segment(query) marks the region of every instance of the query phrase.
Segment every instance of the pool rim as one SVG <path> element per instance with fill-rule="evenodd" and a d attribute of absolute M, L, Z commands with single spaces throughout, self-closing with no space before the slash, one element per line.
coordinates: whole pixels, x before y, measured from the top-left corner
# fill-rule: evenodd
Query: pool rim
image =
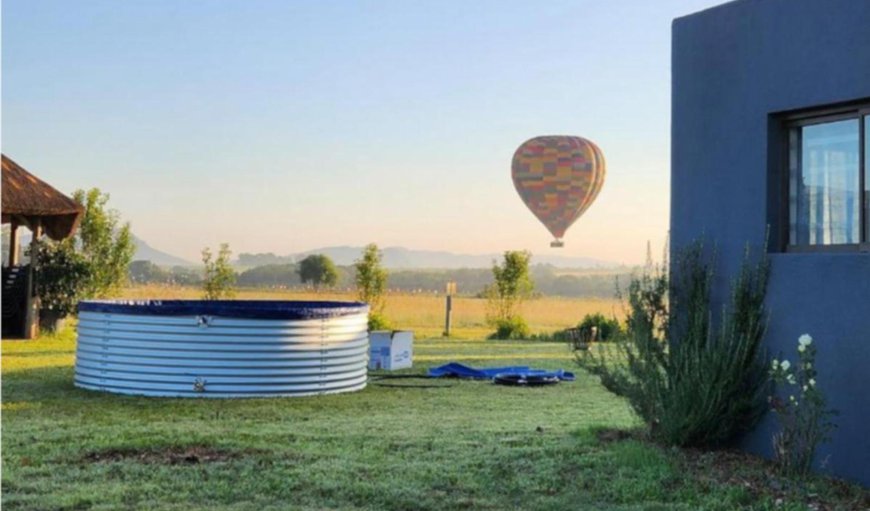
<path fill-rule="evenodd" d="M 369 313 L 369 305 L 359 301 L 304 300 L 176 300 L 144 299 L 142 300 L 86 300 L 78 303 L 78 312 L 150 316 L 205 316 L 233 318 L 277 320 L 304 320 L 336 318 Z"/>

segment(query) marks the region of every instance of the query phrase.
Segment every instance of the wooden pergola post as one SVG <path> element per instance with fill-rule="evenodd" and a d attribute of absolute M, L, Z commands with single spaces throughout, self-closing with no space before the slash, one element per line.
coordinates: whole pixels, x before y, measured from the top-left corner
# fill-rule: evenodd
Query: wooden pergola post
<path fill-rule="evenodd" d="M 18 266 L 19 262 L 19 241 L 18 230 L 19 224 L 14 218 L 10 223 L 10 237 L 9 252 L 8 263 L 9 267 Z"/>
<path fill-rule="evenodd" d="M 32 339 L 38 337 L 39 333 L 39 300 L 36 285 L 35 255 L 37 246 L 43 233 L 41 218 L 37 217 L 31 221 L 33 232 L 31 243 L 31 261 L 28 266 L 26 288 L 26 309 L 24 339 Z"/>

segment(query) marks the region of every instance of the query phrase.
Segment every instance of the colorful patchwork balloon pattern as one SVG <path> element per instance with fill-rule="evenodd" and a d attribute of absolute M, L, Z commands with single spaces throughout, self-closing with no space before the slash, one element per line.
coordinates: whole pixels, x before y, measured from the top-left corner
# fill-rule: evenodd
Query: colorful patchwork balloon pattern
<path fill-rule="evenodd" d="M 561 239 L 565 232 L 590 206 L 602 188 L 606 171 L 604 158 L 600 149 L 591 141 L 577 136 L 539 136 L 524 142 L 515 152 L 512 162 L 512 176 L 515 187 L 521 198 L 532 212 L 557 239 L 551 246 L 561 246 Z"/>

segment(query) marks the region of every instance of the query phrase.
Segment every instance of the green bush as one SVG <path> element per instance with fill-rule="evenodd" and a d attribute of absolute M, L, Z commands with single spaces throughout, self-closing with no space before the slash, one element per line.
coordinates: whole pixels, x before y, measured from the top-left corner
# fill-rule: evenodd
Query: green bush
<path fill-rule="evenodd" d="M 648 261 L 647 269 L 641 276 L 633 278 L 628 289 L 628 316 L 625 336 L 617 337 L 612 349 L 599 348 L 578 354 L 578 364 L 598 376 L 607 389 L 627 399 L 635 411 L 646 423 L 653 438 L 669 445 L 715 447 L 724 445 L 753 426 L 765 409 L 766 369 L 760 346 L 764 331 L 766 313 L 764 303 L 769 266 L 766 256 L 753 265 L 747 253 L 740 271 L 732 285 L 729 303 L 717 315 L 711 307 L 710 296 L 713 271 L 705 261 L 703 247 L 698 243 L 683 252 L 675 263 L 676 279 L 669 277 L 667 262 L 657 267 Z"/>
<path fill-rule="evenodd" d="M 618 320 L 614 318 L 609 319 L 599 312 L 594 314 L 587 314 L 578 325 L 579 329 L 587 335 L 590 339 L 593 327 L 597 329 L 597 338 L 594 340 L 605 342 L 611 340 L 621 333 L 622 328 Z"/>
<path fill-rule="evenodd" d="M 372 312 L 370 312 L 368 319 L 368 331 L 385 330 L 392 330 L 392 325 L 386 318 L 383 314 Z"/>
<path fill-rule="evenodd" d="M 493 324 L 497 331 L 490 336 L 489 339 L 508 340 L 514 340 L 527 339 L 531 337 L 531 333 L 527 323 L 521 316 L 513 316 L 508 318 L 495 320 Z"/>
<path fill-rule="evenodd" d="M 37 294 L 40 298 L 40 305 L 44 314 L 62 318 L 75 313 L 77 304 L 85 295 L 91 268 L 84 256 L 76 250 L 72 238 L 60 242 L 44 240 L 31 244 L 30 251 L 31 261 L 35 262 L 35 275 Z"/>

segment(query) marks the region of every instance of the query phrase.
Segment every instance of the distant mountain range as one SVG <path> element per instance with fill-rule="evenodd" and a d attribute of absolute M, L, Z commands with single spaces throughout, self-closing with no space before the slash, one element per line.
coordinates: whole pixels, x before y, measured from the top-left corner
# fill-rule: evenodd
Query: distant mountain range
<path fill-rule="evenodd" d="M 387 247 L 382 249 L 384 266 L 391 269 L 440 269 L 489 268 L 495 260 L 500 260 L 503 255 L 499 253 L 481 254 L 460 254 L 444 251 L 415 250 L 402 247 Z M 363 247 L 345 246 L 333 246 L 283 256 L 270 253 L 240 253 L 235 265 L 246 268 L 271 264 L 284 264 L 296 262 L 311 254 L 323 254 L 328 256 L 338 265 L 345 266 L 353 264 L 361 255 Z M 198 264 L 155 248 L 139 237 L 132 235 L 136 248 L 133 260 L 147 260 L 157 265 L 166 267 L 179 266 L 194 266 Z M 619 264 L 592 258 L 548 255 L 534 255 L 531 264 L 548 264 L 558 268 L 592 269 L 597 268 L 616 268 Z M 20 241 L 23 247 L 29 243 L 29 232 L 24 231 Z M 4 235 L 4 248 L 7 241 Z"/>
<path fill-rule="evenodd" d="M 499 260 L 503 255 L 499 253 L 483 254 L 460 254 L 443 251 L 418 250 L 401 247 L 387 247 L 382 249 L 384 266 L 391 269 L 419 269 L 426 268 L 437 269 L 486 268 L 491 266 L 494 260 Z M 342 246 L 322 248 L 285 256 L 279 256 L 271 253 L 257 254 L 241 253 L 237 262 L 240 266 L 249 267 L 271 264 L 283 264 L 295 262 L 311 254 L 323 254 L 328 256 L 338 265 L 351 265 L 361 254 L 364 247 Z M 532 264 L 548 264 L 561 268 L 609 268 L 618 267 L 616 263 L 585 257 L 556 256 L 548 255 L 537 255 L 532 258 Z"/>

